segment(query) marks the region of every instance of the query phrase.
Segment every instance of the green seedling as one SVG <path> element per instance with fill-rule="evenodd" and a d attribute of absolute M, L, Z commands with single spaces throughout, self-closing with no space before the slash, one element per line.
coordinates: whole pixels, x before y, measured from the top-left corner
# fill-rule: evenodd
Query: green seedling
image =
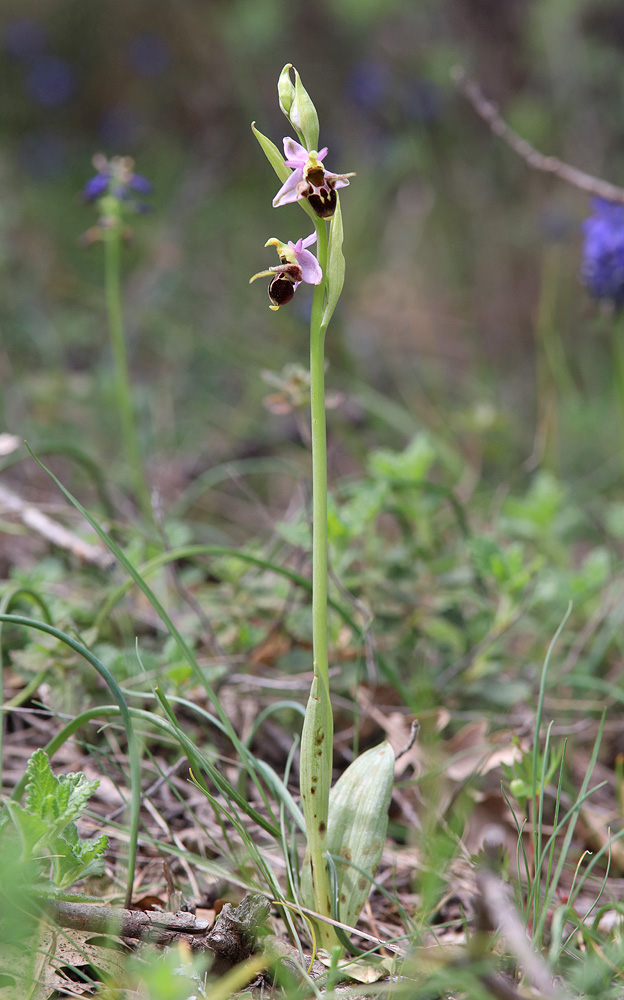
<path fill-rule="evenodd" d="M 37 888 L 41 894 L 57 896 L 81 879 L 94 874 L 102 874 L 104 869 L 103 856 L 107 846 L 107 835 L 102 835 L 93 839 L 80 838 L 75 821 L 84 813 L 89 799 L 99 784 L 97 780 L 89 781 L 81 771 L 58 777 L 52 773 L 46 752 L 39 748 L 31 757 L 26 769 L 27 781 L 25 805 L 7 799 L 0 815 L 0 849 L 16 839 L 20 846 L 20 863 L 25 865 L 34 860 L 38 868 Z"/>

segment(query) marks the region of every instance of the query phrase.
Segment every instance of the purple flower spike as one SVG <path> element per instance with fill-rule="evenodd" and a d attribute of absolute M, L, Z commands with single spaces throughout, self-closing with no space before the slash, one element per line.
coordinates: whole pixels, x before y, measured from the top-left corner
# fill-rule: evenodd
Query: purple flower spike
<path fill-rule="evenodd" d="M 286 165 L 293 171 L 284 183 L 273 200 L 273 208 L 299 200 L 307 199 L 314 212 L 321 218 L 331 218 L 334 214 L 337 202 L 336 189 L 349 186 L 349 178 L 355 174 L 336 174 L 326 170 L 322 162 L 328 151 L 327 146 L 319 151 L 313 150 L 309 151 L 287 136 L 283 141 Z"/>
<path fill-rule="evenodd" d="M 106 194 L 125 202 L 129 210 L 140 212 L 147 211 L 149 207 L 139 202 L 130 200 L 133 192 L 137 192 L 145 195 L 150 194 L 153 190 L 151 182 L 143 176 L 134 172 L 134 161 L 128 157 L 114 157 L 109 160 L 101 154 L 97 154 L 93 159 L 93 163 L 98 173 L 87 182 L 83 190 L 83 198 L 87 201 L 95 201 Z"/>
<path fill-rule="evenodd" d="M 90 202 L 95 200 L 103 195 L 107 191 L 109 183 L 109 178 L 107 174 L 99 173 L 86 182 L 82 192 L 84 200 Z"/>
<path fill-rule="evenodd" d="M 128 182 L 130 187 L 134 190 L 142 194 L 147 195 L 151 194 L 153 191 L 153 185 L 151 181 L 139 174 L 134 173 Z"/>
<path fill-rule="evenodd" d="M 624 205 L 616 204 L 597 197 L 592 204 L 594 214 L 583 223 L 584 240 L 581 278 L 596 298 L 609 300 L 618 306 L 624 305 Z"/>

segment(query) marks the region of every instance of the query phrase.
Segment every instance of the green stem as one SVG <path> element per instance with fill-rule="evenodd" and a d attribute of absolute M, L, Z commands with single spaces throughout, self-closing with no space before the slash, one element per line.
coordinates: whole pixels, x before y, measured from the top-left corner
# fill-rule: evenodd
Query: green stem
<path fill-rule="evenodd" d="M 130 468 L 138 504 L 145 519 L 149 522 L 153 522 L 153 514 L 150 497 L 150 491 L 145 475 L 136 427 L 129 373 L 123 318 L 121 290 L 121 237 L 120 220 L 106 232 L 105 245 L 105 286 L 108 321 L 113 354 L 116 396 L 126 460 Z"/>
<path fill-rule="evenodd" d="M 328 688 L 329 679 L 327 628 L 327 584 L 328 570 L 327 547 L 327 468 L 324 343 L 326 331 L 322 324 L 325 281 L 315 288 L 311 317 L 310 344 L 311 441 L 312 449 L 312 507 L 313 529 L 312 552 L 313 561 L 312 572 L 313 587 L 312 602 L 314 671 Z M 327 267 L 327 230 L 325 221 L 319 220 L 317 230 L 318 260 L 324 275 Z"/>
<path fill-rule="evenodd" d="M 328 580 L 327 491 L 327 460 L 324 373 L 324 343 L 326 328 L 322 323 L 327 278 L 315 288 L 312 309 L 310 331 L 310 366 L 312 473 L 313 496 L 312 501 L 313 528 L 312 551 L 312 612 L 314 679 L 308 702 L 302 735 L 300 778 L 301 798 L 306 830 L 307 852 L 304 864 L 308 864 L 315 909 L 321 916 L 332 917 L 332 910 L 329 874 L 326 859 L 326 844 L 333 757 L 333 722 L 329 690 L 328 642 L 327 633 Z M 323 220 L 316 220 L 318 258 L 323 274 L 327 275 L 327 226 Z M 317 928 L 322 946 L 331 952 L 338 943 L 334 927 L 322 921 Z"/>
<path fill-rule="evenodd" d="M 617 402 L 620 411 L 622 440 L 624 443 L 624 311 L 619 307 L 612 324 L 612 345 L 615 391 Z"/>

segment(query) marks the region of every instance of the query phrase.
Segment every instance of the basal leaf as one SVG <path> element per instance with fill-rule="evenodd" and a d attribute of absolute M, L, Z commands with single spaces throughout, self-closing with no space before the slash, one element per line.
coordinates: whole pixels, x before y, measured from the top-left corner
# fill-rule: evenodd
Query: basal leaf
<path fill-rule="evenodd" d="M 382 855 L 388 824 L 388 813 L 394 780 L 394 753 L 389 743 L 385 742 L 360 755 L 339 778 L 330 793 L 326 850 L 335 858 L 338 878 L 339 920 L 353 926 L 357 920 L 367 898 Z"/>

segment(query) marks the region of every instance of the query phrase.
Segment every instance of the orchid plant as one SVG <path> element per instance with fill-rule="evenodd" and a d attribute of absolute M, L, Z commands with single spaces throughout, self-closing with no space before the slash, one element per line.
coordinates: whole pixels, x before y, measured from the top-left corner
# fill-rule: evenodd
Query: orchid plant
<path fill-rule="evenodd" d="M 300 880 L 301 903 L 317 912 L 320 941 L 328 951 L 340 946 L 334 921 L 354 924 L 366 900 L 381 857 L 386 832 L 394 772 L 394 753 L 387 742 L 357 757 L 332 788 L 333 722 L 329 683 L 329 659 L 327 626 L 328 580 L 326 422 L 324 343 L 327 329 L 343 287 L 345 270 L 342 217 L 338 191 L 348 186 L 354 174 L 336 174 L 324 166 L 327 148 L 318 149 L 319 125 L 317 112 L 295 69 L 287 63 L 278 79 L 278 103 L 300 141 L 287 136 L 283 141 L 284 157 L 275 144 L 252 125 L 252 130 L 282 184 L 273 200 L 274 208 L 297 202 L 314 223 L 314 233 L 285 243 L 273 237 L 264 245 L 276 247 L 280 263 L 251 277 L 250 282 L 266 275 L 271 309 L 276 310 L 291 301 L 301 281 L 314 286 L 310 326 L 310 391 L 313 504 L 312 575 L 313 677 L 301 738 L 300 788 L 307 844 Z M 316 255 L 308 248 L 316 245 Z"/>

